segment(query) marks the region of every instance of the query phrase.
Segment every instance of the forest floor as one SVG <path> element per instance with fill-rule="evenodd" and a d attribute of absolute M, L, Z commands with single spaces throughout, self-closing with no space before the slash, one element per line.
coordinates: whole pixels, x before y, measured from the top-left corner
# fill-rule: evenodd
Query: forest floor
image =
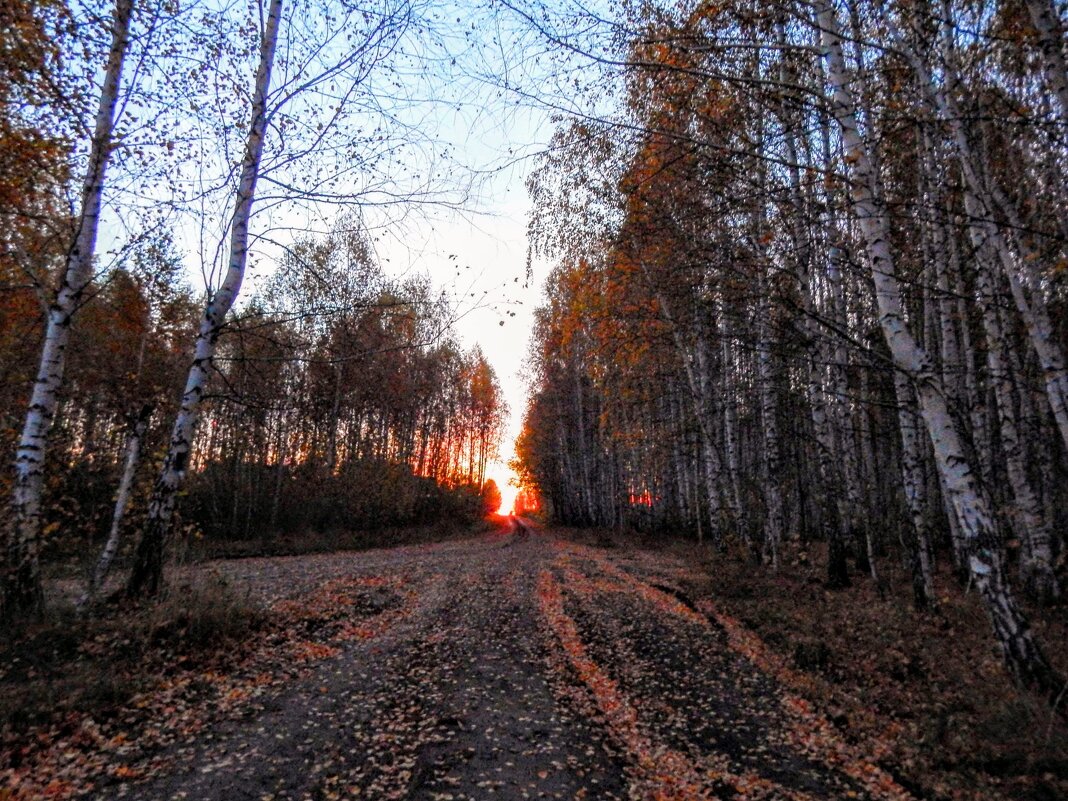
<path fill-rule="evenodd" d="M 1017 732 L 1033 757 L 978 776 L 981 766 L 955 764 L 936 740 L 932 758 L 906 720 L 878 706 L 898 702 L 909 716 L 923 716 L 908 690 L 868 692 L 838 651 L 836 635 L 817 648 L 809 624 L 792 625 L 779 603 L 798 587 L 756 587 L 773 611 L 755 615 L 754 596 L 739 592 L 736 573 L 693 548 L 594 547 L 558 531 L 501 530 L 478 538 L 375 551 L 218 561 L 202 566 L 263 608 L 262 618 L 222 648 L 186 653 L 165 630 L 151 658 L 153 681 L 112 709 L 68 712 L 62 719 L 5 735 L 0 754 L 0 799 L 73 798 L 126 799 L 489 799 L 755 799 L 1058 798 L 1066 787 L 1061 730 Z M 899 672 L 907 683 L 920 676 L 940 694 L 956 690 L 931 678 L 939 664 L 908 668 L 910 643 L 856 657 L 871 663 L 857 672 L 889 670 L 883 661 L 906 659 Z M 1004 685 L 981 662 L 971 666 L 986 684 Z M 969 712 L 947 711 L 951 731 Z M 854 646 L 873 647 L 864 632 L 853 632 Z M 97 649 L 122 647 L 102 637 Z"/>

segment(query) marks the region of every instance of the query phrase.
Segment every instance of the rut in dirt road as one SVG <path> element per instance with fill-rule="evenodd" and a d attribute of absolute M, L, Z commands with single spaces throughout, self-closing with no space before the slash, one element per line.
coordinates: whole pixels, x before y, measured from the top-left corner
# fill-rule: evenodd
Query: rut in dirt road
<path fill-rule="evenodd" d="M 346 642 L 338 653 L 315 662 L 304 676 L 250 706 L 241 715 L 176 744 L 154 758 L 151 780 L 98 786 L 94 797 L 142 799 L 487 799 L 907 798 L 891 779 L 836 740 L 826 723 L 783 689 L 737 635 L 670 593 L 672 576 L 649 577 L 606 552 L 555 541 L 542 532 L 520 532 L 425 548 L 378 552 L 350 560 L 344 571 L 401 589 L 393 599 L 383 596 L 381 614 L 396 616 L 389 626 Z"/>

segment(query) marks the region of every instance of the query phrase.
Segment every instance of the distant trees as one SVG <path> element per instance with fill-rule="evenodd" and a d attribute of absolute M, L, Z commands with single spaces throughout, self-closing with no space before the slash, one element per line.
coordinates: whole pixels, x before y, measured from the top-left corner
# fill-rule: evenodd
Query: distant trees
<path fill-rule="evenodd" d="M 503 499 L 499 488 L 493 479 L 488 479 L 483 486 L 481 494 L 483 511 L 487 514 L 495 514 L 500 511 Z"/>
<path fill-rule="evenodd" d="M 213 390 L 202 397 L 201 423 L 193 437 L 187 487 L 176 507 L 182 531 L 196 530 L 213 539 L 268 541 L 277 535 L 391 527 L 479 517 L 485 502 L 479 469 L 498 452 L 506 408 L 497 379 L 481 352 L 463 352 L 448 336 L 453 309 L 420 278 L 397 282 L 384 274 L 357 222 L 324 236 L 298 240 L 263 290 L 225 324 L 213 362 Z M 91 575 L 83 604 L 97 597 L 124 542 L 144 527 L 154 490 L 151 473 L 160 471 L 187 368 L 186 347 L 198 325 L 199 305 L 181 278 L 181 264 L 167 235 L 145 240 L 120 266 L 91 285 L 92 297 L 74 321 L 69 368 L 52 434 L 53 457 L 42 505 L 43 544 L 48 553 L 81 554 Z M 18 349 L 0 354 L 0 371 L 10 376 L 25 355 Z M 29 310 L 30 320 L 12 319 L 32 330 L 37 309 Z"/>
<path fill-rule="evenodd" d="M 455 510 L 462 515 L 479 514 L 479 458 L 491 458 L 499 445 L 506 408 L 494 374 L 477 349 L 465 354 L 447 336 L 452 310 L 423 280 L 393 281 L 381 269 L 357 221 L 324 237 L 306 237 L 295 244 L 268 285 L 232 323 L 216 357 L 218 390 L 207 408 L 190 467 L 195 472 L 185 509 L 205 531 L 216 537 L 255 538 L 305 529 L 373 528 L 436 520 L 469 495 L 473 507 Z M 483 388 L 471 378 L 482 374 Z"/>
<path fill-rule="evenodd" d="M 1061 176 L 1068 153 L 1058 92 L 1065 44 L 1056 10 L 997 4 L 986 14 L 966 5 L 827 3 L 814 5 L 692 4 L 670 8 L 649 4 L 617 20 L 572 20 L 527 9 L 526 22 L 620 80 L 616 113 L 562 124 L 553 149 L 533 178 L 535 245 L 559 259 L 534 336 L 534 390 L 517 450 L 526 472 L 568 523 L 684 529 L 718 543 L 734 539 L 776 567 L 783 540 L 822 540 L 828 545 L 828 586 L 841 586 L 863 571 L 878 580 L 878 562 L 895 547 L 912 568 L 917 606 L 933 606 L 932 559 L 944 553 L 981 591 L 1008 666 L 1021 683 L 1055 696 L 1063 682 L 1049 670 L 1015 598 L 1017 586 L 1042 603 L 1059 597 L 1068 453 L 1061 423 L 1067 231 L 1061 211 L 1068 203 Z"/>

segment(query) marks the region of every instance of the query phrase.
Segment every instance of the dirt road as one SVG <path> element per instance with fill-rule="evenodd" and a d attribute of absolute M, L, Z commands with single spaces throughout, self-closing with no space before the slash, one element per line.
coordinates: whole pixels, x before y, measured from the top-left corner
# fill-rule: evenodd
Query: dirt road
<path fill-rule="evenodd" d="M 351 604 L 360 626 L 286 684 L 236 705 L 239 711 L 170 744 L 154 757 L 154 768 L 98 785 L 93 797 L 141 799 L 442 799 L 756 799 L 908 798 L 907 794 L 866 757 L 837 740 L 832 726 L 788 690 L 789 672 L 769 659 L 758 641 L 707 606 L 686 596 L 688 567 L 657 555 L 588 548 L 555 539 L 544 531 L 521 531 L 460 542 L 360 554 L 315 557 L 362 594 Z M 235 579 L 293 585 L 287 575 L 301 563 L 295 558 L 230 566 Z"/>

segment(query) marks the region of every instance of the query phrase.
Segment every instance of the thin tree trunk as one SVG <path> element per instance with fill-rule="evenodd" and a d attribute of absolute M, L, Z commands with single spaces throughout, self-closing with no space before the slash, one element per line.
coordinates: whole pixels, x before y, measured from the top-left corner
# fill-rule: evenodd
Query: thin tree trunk
<path fill-rule="evenodd" d="M 208 379 L 221 327 L 240 290 L 248 254 L 249 223 L 259 174 L 267 122 L 267 99 L 280 23 L 282 0 L 271 0 L 260 48 L 260 60 L 256 75 L 251 118 L 232 220 L 228 269 L 221 285 L 210 297 L 200 324 L 194 355 L 162 470 L 150 500 L 147 517 L 127 589 L 129 595 L 156 594 L 162 586 L 164 547 L 180 486 L 188 469 L 196 422 Z"/>
<path fill-rule="evenodd" d="M 1000 554 L 1001 547 L 988 500 L 977 480 L 955 419 L 950 414 L 941 380 L 928 354 L 917 343 L 905 323 L 901 292 L 890 244 L 889 218 L 878 192 L 878 177 L 857 123 L 836 13 L 829 0 L 817 0 L 816 7 L 824 54 L 829 67 L 832 100 L 848 161 L 852 164 L 851 202 L 867 246 L 867 255 L 875 287 L 880 324 L 896 365 L 911 377 L 917 389 L 922 414 L 947 491 L 969 547 L 969 569 L 990 616 L 994 632 L 1010 672 L 1020 684 L 1037 689 L 1053 700 L 1063 690 L 1064 682 L 1049 665 L 1007 583 Z"/>
<path fill-rule="evenodd" d="M 726 315 L 720 310 L 719 329 L 722 342 L 721 386 L 725 445 L 728 477 L 728 502 L 735 527 L 744 528 L 740 481 L 738 434 L 737 401 L 734 395 L 730 381 L 731 350 Z"/>
<path fill-rule="evenodd" d="M 1038 42 L 1043 61 L 1044 74 L 1048 88 L 1058 101 L 1063 122 L 1068 123 L 1068 70 L 1064 53 L 1065 36 L 1058 11 L 1050 0 L 1025 0 L 1033 24 L 1038 35 Z"/>
<path fill-rule="evenodd" d="M 90 578 L 87 588 L 77 603 L 78 609 L 93 603 L 97 594 L 104 585 L 120 543 L 121 527 L 129 501 L 137 468 L 141 458 L 144 438 L 153 412 L 153 405 L 146 404 L 142 408 L 128 436 L 126 446 L 126 457 L 117 495 L 108 537 Z"/>
<path fill-rule="evenodd" d="M 988 242 L 983 240 L 978 228 L 970 226 L 977 264 L 977 285 L 986 339 L 987 368 L 995 395 L 1000 437 L 1005 466 L 1011 488 L 1014 511 L 1012 525 L 1025 547 L 1024 576 L 1029 589 L 1041 600 L 1048 601 L 1057 597 L 1061 592 L 1052 565 L 1052 532 L 1027 472 L 1026 457 L 1016 418 L 1014 384 L 1008 368 L 1004 335 L 998 318 L 997 299 L 990 262 Z M 974 209 L 974 200 L 966 189 L 965 205 Z"/>
<path fill-rule="evenodd" d="M 0 602 L 5 612 L 38 608 L 43 600 L 38 558 L 41 533 L 41 506 L 44 483 L 44 466 L 49 434 L 56 411 L 58 393 L 62 383 L 72 320 L 82 301 L 84 291 L 92 279 L 94 254 L 102 203 L 102 195 L 109 158 L 114 147 L 114 127 L 124 61 L 128 47 L 134 0 L 116 0 L 111 25 L 111 43 L 102 83 L 86 173 L 82 183 L 81 202 L 73 243 L 67 254 L 62 281 L 54 302 L 48 309 L 44 344 L 15 459 L 11 514 L 4 552 L 3 590 Z"/>
<path fill-rule="evenodd" d="M 275 450 L 275 477 L 268 529 L 264 533 L 265 537 L 275 535 L 278 530 L 278 516 L 282 487 L 283 478 L 285 473 L 284 428 L 284 417 L 280 415 L 277 422 L 278 428 Z"/>
<path fill-rule="evenodd" d="M 337 469 L 338 459 L 337 436 L 338 432 L 342 390 L 342 372 L 340 364 L 334 364 L 335 389 L 332 404 L 328 435 L 328 470 L 330 476 L 335 476 Z"/>
<path fill-rule="evenodd" d="M 767 509 L 767 517 L 765 531 L 765 548 L 773 568 L 778 570 L 781 544 L 785 526 L 781 488 L 781 461 L 779 447 L 778 415 L 775 400 L 775 372 L 772 362 L 770 328 L 770 292 L 762 273 L 760 289 L 760 308 L 757 349 L 759 393 L 763 434 L 764 470 L 763 478 Z"/>
<path fill-rule="evenodd" d="M 913 390 L 908 378 L 903 372 L 895 371 L 895 390 L 898 404 L 899 426 L 902 443 L 902 472 L 904 493 L 912 524 L 913 535 L 907 543 L 912 580 L 914 604 L 919 610 L 933 607 L 936 602 L 930 558 L 929 535 L 926 502 L 926 483 L 923 473 L 921 444 Z"/>

